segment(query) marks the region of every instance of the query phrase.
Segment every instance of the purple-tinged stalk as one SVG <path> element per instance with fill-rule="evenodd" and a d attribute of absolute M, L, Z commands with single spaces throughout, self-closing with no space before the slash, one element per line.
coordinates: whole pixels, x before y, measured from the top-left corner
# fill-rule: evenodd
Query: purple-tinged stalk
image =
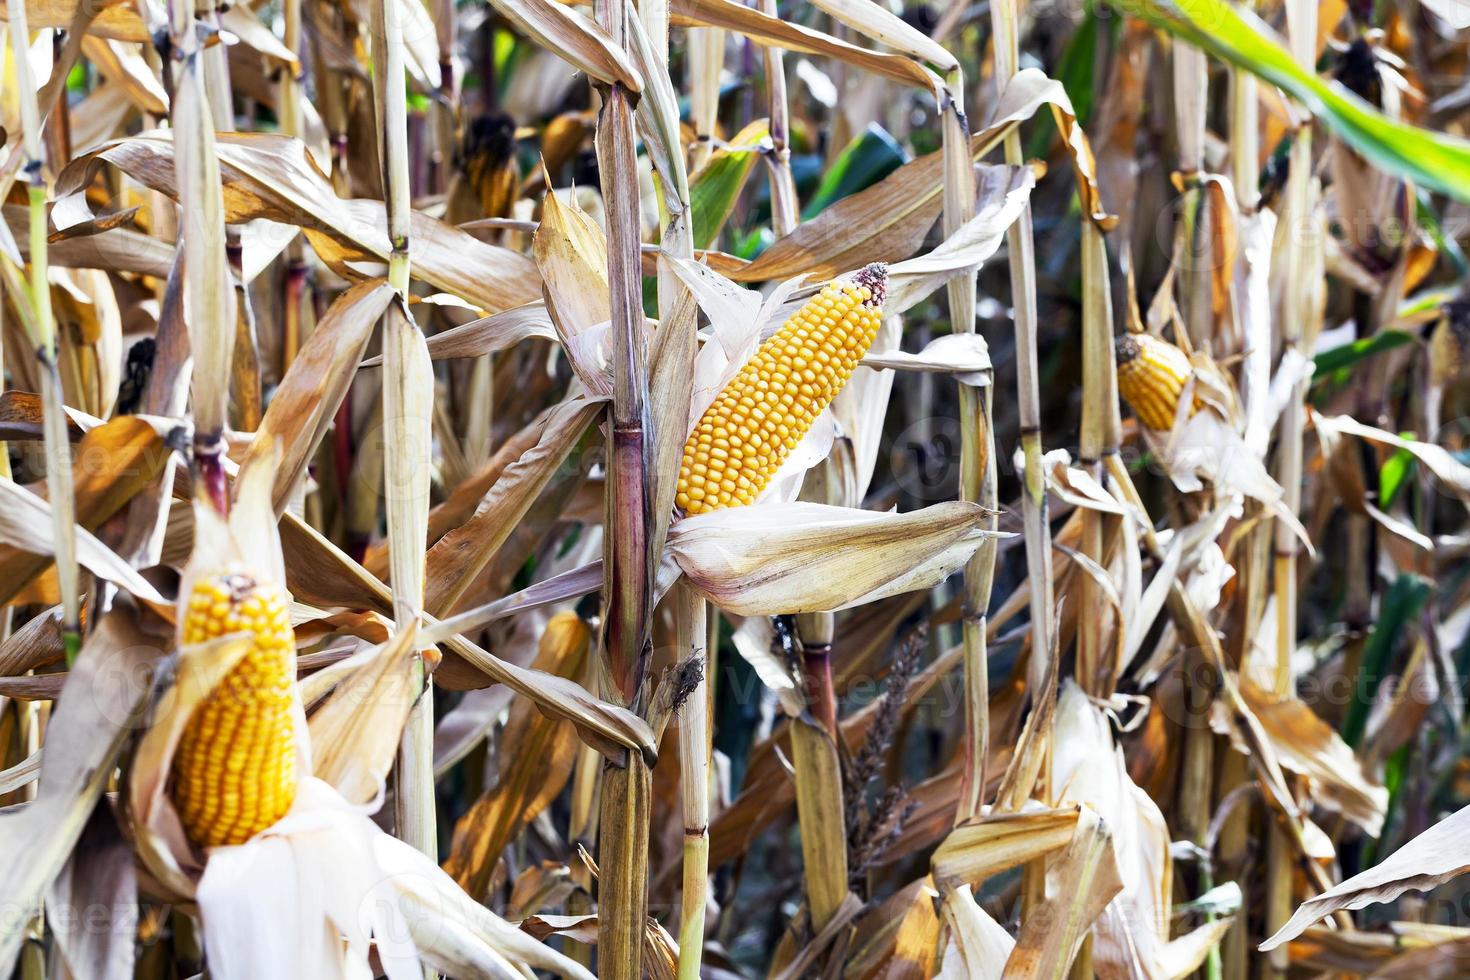
<path fill-rule="evenodd" d="M 641 294 L 639 195 L 635 150 L 633 95 L 618 82 L 600 87 L 601 101 L 595 139 L 606 217 L 613 355 L 613 387 L 606 509 L 605 643 L 614 701 L 638 710 L 646 667 L 653 576 L 648 389 Z M 652 776 L 643 758 L 630 752 L 623 766 L 609 764 L 604 773 L 599 842 L 599 975 L 610 980 L 641 980 L 647 900 L 647 860 Z M 621 0 L 596 0 L 596 20 L 615 45 L 628 46 L 627 6 Z"/>

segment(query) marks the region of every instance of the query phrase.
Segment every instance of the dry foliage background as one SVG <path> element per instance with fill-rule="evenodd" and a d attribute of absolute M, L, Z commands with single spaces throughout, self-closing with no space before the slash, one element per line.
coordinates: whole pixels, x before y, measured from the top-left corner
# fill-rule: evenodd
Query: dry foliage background
<path fill-rule="evenodd" d="M 6 0 L 0 100 L 0 976 L 104 978 L 327 976 L 882 977 L 1458 977 L 1470 975 L 1467 720 L 1470 305 L 1461 296 L 1470 171 L 1467 7 L 1453 0 L 1398 4 L 1337 0 L 919 3 L 741 0 L 260 0 L 216 7 L 182 0 Z M 169 831 L 167 733 L 242 655 L 238 641 L 180 651 L 173 638 L 181 577 L 232 509 L 237 559 L 280 575 L 291 595 L 313 803 L 332 832 L 202 852 Z M 884 324 L 864 363 L 757 504 L 685 518 L 673 504 L 683 440 L 719 387 L 817 286 L 875 261 L 889 266 Z M 1145 331 L 1181 347 L 1191 367 L 1168 431 L 1144 427 L 1120 396 L 1114 339 Z"/>

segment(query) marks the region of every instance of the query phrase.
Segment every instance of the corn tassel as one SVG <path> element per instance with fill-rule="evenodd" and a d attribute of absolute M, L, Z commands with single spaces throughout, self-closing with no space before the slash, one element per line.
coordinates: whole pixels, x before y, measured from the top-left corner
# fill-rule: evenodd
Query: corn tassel
<path fill-rule="evenodd" d="M 284 817 L 294 800 L 296 784 L 292 690 L 295 679 L 294 644 L 286 598 L 280 589 L 245 572 L 232 571 L 199 581 L 189 598 L 181 637 L 186 647 L 234 633 L 247 633 L 253 638 L 252 648 L 196 710 L 185 727 L 173 764 L 173 799 L 186 833 L 195 844 L 206 847 L 240 844 Z"/>
<path fill-rule="evenodd" d="M 1166 341 L 1150 334 L 1125 334 L 1116 341 L 1115 351 L 1119 392 L 1143 425 L 1154 430 L 1167 431 L 1173 428 L 1180 397 L 1193 369 L 1188 358 L 1181 349 Z M 1200 408 L 1200 401 L 1196 398 L 1190 412 L 1191 416 Z"/>
<path fill-rule="evenodd" d="M 886 292 L 886 268 L 877 262 L 864 268 L 850 280 L 833 280 L 762 344 L 704 413 L 685 445 L 675 504 L 687 515 L 752 503 L 834 397 L 842 389 L 871 344 L 881 324 L 881 308 Z"/>

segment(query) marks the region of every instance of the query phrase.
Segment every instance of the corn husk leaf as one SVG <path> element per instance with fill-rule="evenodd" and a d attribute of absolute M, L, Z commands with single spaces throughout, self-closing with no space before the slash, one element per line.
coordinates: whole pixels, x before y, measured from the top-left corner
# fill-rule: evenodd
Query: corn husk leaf
<path fill-rule="evenodd" d="M 415 624 L 411 621 L 407 628 L 394 634 L 390 640 L 344 662 L 342 676 L 325 701 L 313 711 L 309 723 L 315 775 L 335 788 L 348 802 L 361 805 L 383 797 L 388 775 L 393 766 L 403 727 L 416 697 L 415 666 L 418 655 Z"/>
<path fill-rule="evenodd" d="M 1374 443 L 1409 452 L 1432 473 L 1442 487 L 1463 501 L 1470 502 L 1470 467 L 1459 461 L 1447 450 L 1436 444 L 1408 438 L 1360 422 L 1347 415 L 1326 416 L 1312 411 L 1311 416 L 1314 426 L 1332 433 L 1349 435 Z"/>
<path fill-rule="evenodd" d="M 952 830 L 936 850 L 931 860 L 935 882 L 946 888 L 977 887 L 989 877 L 1062 849 L 1073 839 L 1080 813 L 1077 806 L 1059 809 L 1029 808 L 1020 812 L 991 814 L 977 821 L 961 825 Z"/>
<path fill-rule="evenodd" d="M 1243 677 L 1240 684 L 1241 695 L 1274 746 L 1283 769 L 1306 776 L 1312 787 L 1312 798 L 1321 805 L 1341 813 L 1369 835 L 1380 836 L 1389 799 L 1388 789 L 1364 771 L 1363 764 L 1341 736 L 1298 698 L 1276 698 L 1250 677 Z M 1252 661 L 1265 666 L 1263 657 Z"/>
<path fill-rule="evenodd" d="M 472 896 L 485 894 L 491 873 L 508 843 L 560 793 L 570 776 L 581 745 L 570 725 L 543 714 L 524 700 L 513 706 L 500 746 L 498 780 L 493 789 L 482 795 L 456 823 L 454 838 L 445 870 Z M 592 634 L 575 613 L 565 612 L 553 617 L 547 624 L 533 668 L 556 676 L 580 677 Z"/>
<path fill-rule="evenodd" d="M 42 782 L 37 797 L 25 810 L 0 815 L 0 865 L 7 869 L 8 899 L 16 913 L 0 918 L 0 972 L 10 972 L 33 912 L 39 912 L 44 892 L 64 866 L 106 786 L 110 774 L 146 703 L 146 685 L 107 683 L 104 677 L 149 676 L 158 662 L 166 639 L 161 633 L 147 631 L 134 611 L 121 605 L 100 619 L 68 677 L 68 685 L 79 696 L 59 699 L 49 721 Z"/>
<path fill-rule="evenodd" d="M 94 810 L 66 866 L 48 890 L 45 902 L 58 952 L 72 975 L 107 980 L 131 980 L 134 975 L 136 921 L 130 913 L 137 899 L 137 879 L 133 854 L 121 833 L 110 808 L 101 805 Z M 86 928 L 75 928 L 78 922 L 86 922 Z"/>
<path fill-rule="evenodd" d="M 333 420 L 351 382 L 358 360 L 394 291 L 382 280 L 372 280 L 356 285 L 342 294 L 318 323 L 277 388 L 242 464 L 279 451 L 284 453 L 277 465 L 273 498 L 276 513 L 283 512 L 308 463 Z"/>
<path fill-rule="evenodd" d="M 910 58 L 900 55 L 875 52 L 727 0 L 676 0 L 669 6 L 675 23 L 722 28 L 743 34 L 758 43 L 796 52 L 832 57 L 870 72 L 933 92 L 939 88 L 939 79 L 929 70 Z"/>
<path fill-rule="evenodd" d="M 90 34 L 82 39 L 82 53 L 90 63 L 124 92 L 131 103 L 142 112 L 163 116 L 168 113 L 168 96 L 156 74 L 150 69 L 140 50 L 132 46 L 94 34 Z"/>
<path fill-rule="evenodd" d="M 935 505 L 907 514 L 884 514 L 811 503 L 798 503 L 725 509 L 685 518 L 670 529 L 669 549 L 691 586 L 716 605 L 739 616 L 835 610 L 915 589 L 927 588 L 947 577 L 962 564 L 985 537 L 996 534 L 979 526 L 986 512 L 977 505 L 955 501 Z"/>
<path fill-rule="evenodd" d="M 192 898 L 203 859 L 186 839 L 180 820 L 166 792 L 174 754 L 190 716 L 250 650 L 253 642 L 247 634 L 233 634 L 202 644 L 181 648 L 171 684 L 155 708 L 147 730 L 134 753 L 128 788 L 128 808 L 134 823 L 137 849 L 141 863 L 161 886 L 180 898 Z"/>
<path fill-rule="evenodd" d="M 542 220 L 533 238 L 533 252 L 542 277 L 546 307 L 579 378 L 595 395 L 610 397 L 612 389 L 611 366 L 612 344 L 606 236 L 600 227 L 574 203 L 563 203 L 557 194 L 546 196 Z"/>
<path fill-rule="evenodd" d="M 814 5 L 834 18 L 872 41 L 914 58 L 930 62 L 939 72 L 947 72 L 959 67 L 955 58 L 944 46 L 881 5 L 870 0 L 815 0 Z"/>
<path fill-rule="evenodd" d="M 470 358 L 509 349 L 528 339 L 536 339 L 560 342 L 560 336 L 545 302 L 536 302 L 497 313 L 437 333 L 427 339 L 427 348 L 432 359 Z M 381 356 L 364 359 L 362 367 L 375 367 L 381 364 Z"/>
<path fill-rule="evenodd" d="M 945 335 L 932 340 L 916 355 L 894 349 L 871 351 L 862 359 L 862 364 L 871 368 L 887 368 L 897 370 L 951 375 L 961 383 L 976 387 L 984 387 L 990 383 L 993 369 L 988 346 L 982 335 L 964 333 Z"/>
<path fill-rule="evenodd" d="M 896 263 L 915 254 L 943 209 L 944 153 L 935 152 L 907 163 L 875 185 L 840 200 L 765 250 L 755 261 L 731 273 L 739 282 L 783 279 L 805 273 L 817 278 L 830 278 L 847 269 L 855 269 L 875 260 Z M 985 127 L 971 137 L 970 148 L 975 159 L 981 158 L 1044 105 L 1066 97 L 1062 86 L 1035 69 L 1021 71 L 1006 85 Z M 956 232 L 960 236 L 953 253 L 945 253 L 941 261 L 960 261 L 959 269 L 980 262 L 967 253 L 980 254 L 993 224 L 1004 219 L 1007 198 L 1023 192 L 1009 182 L 1025 183 L 1025 173 L 1007 168 L 992 172 L 997 177 L 995 211 Z"/>
<path fill-rule="evenodd" d="M 348 978 L 366 972 L 370 947 L 390 980 L 423 976 L 420 962 L 461 975 L 520 977 L 527 965 L 579 980 L 591 980 L 592 975 L 576 963 L 538 943 L 463 894 L 435 864 L 411 846 L 382 832 L 362 810 L 345 802 L 323 781 L 307 778 L 299 784 L 296 802 L 285 818 L 245 844 L 213 849 L 197 891 L 213 973 L 225 980 L 284 975 L 303 970 L 317 978 Z M 261 944 L 260 928 L 287 940 Z M 271 894 L 272 902 L 260 903 L 260 894 Z"/>
<path fill-rule="evenodd" d="M 578 398 L 563 403 L 551 413 L 537 443 L 509 465 L 480 503 L 476 515 L 437 541 L 428 554 L 425 608 L 438 616 L 451 612 L 474 578 L 485 568 L 602 410 L 602 403 Z"/>
<path fill-rule="evenodd" d="M 977 180 L 975 214 L 931 252 L 892 264 L 888 269 L 889 283 L 884 311 L 894 314 L 906 311 L 962 273 L 972 274 L 999 249 L 1007 230 L 1028 206 L 1037 175 L 1030 166 L 976 166 Z"/>
<path fill-rule="evenodd" d="M 151 42 L 151 35 L 147 27 L 132 7 L 123 0 L 101 4 L 89 27 L 89 33 L 122 41 Z M 26 7 L 27 25 L 31 31 L 53 28 L 67 29 L 71 27 L 78 7 L 82 6 L 80 0 L 27 0 Z M 0 20 L 8 21 L 8 10 L 0 7 Z"/>
<path fill-rule="evenodd" d="M 1133 782 L 1104 712 L 1069 678 L 1059 697 L 1054 735 L 1054 777 L 1061 800 L 1082 806 L 1097 814 L 1110 829 L 1121 893 L 1102 909 L 1094 927 L 1093 960 L 1100 970 L 1107 969 L 1113 975 L 1180 977 L 1193 972 L 1230 924 L 1228 917 L 1207 924 L 1179 938 L 1170 940 L 1173 875 L 1169 829 L 1157 804 Z"/>
<path fill-rule="evenodd" d="M 798 717 L 804 709 L 806 702 L 800 678 L 792 668 L 773 652 L 774 629 L 769 617 L 753 616 L 746 619 L 734 632 L 732 639 L 738 653 L 750 664 L 763 684 L 775 695 L 783 710 L 788 716 Z"/>
<path fill-rule="evenodd" d="M 1123 886 L 1113 845 L 1112 833 L 1095 812 L 1086 806 L 1079 808 L 1076 829 L 1066 849 L 1047 870 L 1045 898 L 1024 921 L 1015 946 L 1005 964 L 1005 976 L 1023 978 L 1065 976 L 1090 926 Z"/>

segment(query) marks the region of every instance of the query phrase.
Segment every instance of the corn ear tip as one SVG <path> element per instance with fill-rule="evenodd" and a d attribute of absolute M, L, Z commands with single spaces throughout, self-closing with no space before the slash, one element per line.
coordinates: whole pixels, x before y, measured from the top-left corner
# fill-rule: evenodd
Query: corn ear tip
<path fill-rule="evenodd" d="M 1133 333 L 1125 333 L 1115 341 L 1115 357 L 1117 365 L 1122 365 L 1139 357 L 1142 353 L 1142 343 Z"/>
<path fill-rule="evenodd" d="M 864 267 L 853 276 L 854 285 L 868 289 L 869 297 L 864 303 L 871 308 L 881 308 L 886 300 L 888 278 L 887 273 L 887 264 L 880 262 L 873 262 Z"/>

